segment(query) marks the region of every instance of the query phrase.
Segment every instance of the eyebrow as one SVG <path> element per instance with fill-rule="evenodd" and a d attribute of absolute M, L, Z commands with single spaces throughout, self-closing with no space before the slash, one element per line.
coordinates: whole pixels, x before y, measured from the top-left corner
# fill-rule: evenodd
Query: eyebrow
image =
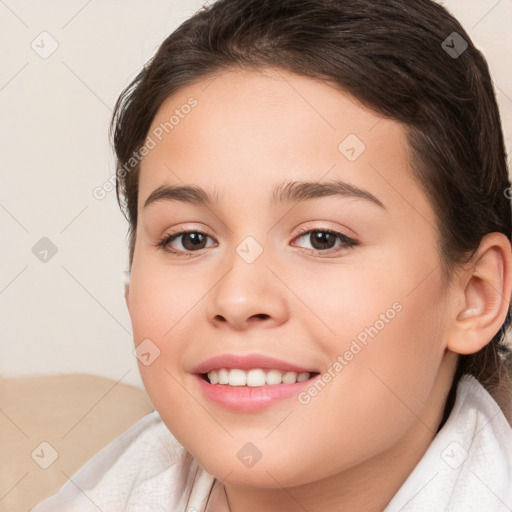
<path fill-rule="evenodd" d="M 376 197 L 368 191 L 339 180 L 321 183 L 317 182 L 291 181 L 280 183 L 273 189 L 270 202 L 273 205 L 294 202 L 300 202 L 317 198 L 335 196 L 350 197 L 369 201 L 386 210 L 383 203 Z M 216 193 L 212 194 L 199 186 L 178 186 L 162 185 L 156 189 L 149 195 L 144 204 L 144 208 L 153 203 L 160 201 L 178 201 L 191 204 L 211 206 L 218 205 L 219 199 Z"/>

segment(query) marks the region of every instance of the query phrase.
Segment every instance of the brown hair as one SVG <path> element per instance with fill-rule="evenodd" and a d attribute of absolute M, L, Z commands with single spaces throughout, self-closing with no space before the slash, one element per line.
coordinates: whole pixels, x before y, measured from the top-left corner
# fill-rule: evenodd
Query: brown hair
<path fill-rule="evenodd" d="M 131 157 L 144 143 L 153 119 L 163 101 L 178 90 L 229 68 L 259 69 L 275 67 L 327 82 L 347 92 L 381 115 L 403 123 L 413 155 L 412 170 L 436 211 L 439 248 L 443 269 L 447 275 L 459 264 L 468 260 L 486 234 L 499 231 L 511 239 L 511 206 L 506 191 L 510 186 L 499 113 L 487 64 L 462 27 L 443 7 L 430 0 L 218 0 L 181 24 L 161 45 L 156 54 L 121 95 L 116 104 L 111 129 L 119 169 L 126 166 Z M 512 359 L 505 340 L 505 331 L 511 324 L 510 310 L 506 321 L 492 341 L 478 353 L 460 357 L 455 383 L 463 373 L 471 373 L 490 389 L 511 374 Z M 136 231 L 139 166 L 137 162 L 129 172 L 117 173 L 116 191 L 119 203 L 129 222 L 129 261 L 132 266 Z"/>

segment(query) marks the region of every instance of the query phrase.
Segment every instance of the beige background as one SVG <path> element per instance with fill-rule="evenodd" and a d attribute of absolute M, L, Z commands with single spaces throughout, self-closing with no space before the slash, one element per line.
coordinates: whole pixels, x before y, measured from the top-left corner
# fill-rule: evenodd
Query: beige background
<path fill-rule="evenodd" d="M 0 375 L 4 377 L 79 372 L 99 375 L 142 387 L 132 348 L 131 325 L 124 301 L 122 283 L 123 271 L 127 269 L 126 224 L 118 208 L 113 191 L 103 201 L 93 198 L 92 189 L 103 184 L 115 170 L 107 136 L 110 113 L 116 98 L 169 33 L 200 6 L 200 0 L 143 1 L 139 0 L 57 0 L 41 2 L 34 0 L 0 0 L 0 45 L 2 49 L 0 72 L 0 135 L 2 150 L 0 201 L 0 228 L 2 236 L 0 259 Z M 510 62 L 512 54 L 512 0 L 451 0 L 443 2 L 456 15 L 488 59 L 497 90 L 509 149 L 512 130 L 512 79 Z M 57 253 L 44 264 L 32 252 L 33 245 L 45 236 L 57 247 Z M 57 44 L 58 48 L 46 59 L 39 55 Z"/>

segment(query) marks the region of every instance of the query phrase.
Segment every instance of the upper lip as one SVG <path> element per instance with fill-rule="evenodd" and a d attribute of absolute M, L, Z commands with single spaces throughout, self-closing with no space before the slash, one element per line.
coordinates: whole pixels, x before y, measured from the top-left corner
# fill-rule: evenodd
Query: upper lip
<path fill-rule="evenodd" d="M 292 371 L 298 373 L 306 372 L 313 373 L 317 371 L 275 358 L 259 354 L 237 355 L 239 354 L 222 354 L 205 360 L 192 370 L 192 373 L 199 374 L 207 373 L 212 370 L 221 369 L 238 369 L 247 370 L 259 368 L 260 369 L 275 369 L 283 371 Z"/>

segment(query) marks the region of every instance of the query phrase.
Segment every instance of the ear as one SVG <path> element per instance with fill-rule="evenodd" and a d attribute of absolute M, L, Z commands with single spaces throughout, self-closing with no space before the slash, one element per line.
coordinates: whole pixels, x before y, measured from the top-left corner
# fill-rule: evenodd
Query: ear
<path fill-rule="evenodd" d="M 490 342 L 499 330 L 505 320 L 509 308 L 512 289 L 512 252 L 511 245 L 506 236 L 500 233 L 490 233 L 483 238 L 476 252 L 465 270 L 457 292 L 460 296 L 448 340 L 447 349 L 459 354 L 469 354 L 477 352 Z"/>

